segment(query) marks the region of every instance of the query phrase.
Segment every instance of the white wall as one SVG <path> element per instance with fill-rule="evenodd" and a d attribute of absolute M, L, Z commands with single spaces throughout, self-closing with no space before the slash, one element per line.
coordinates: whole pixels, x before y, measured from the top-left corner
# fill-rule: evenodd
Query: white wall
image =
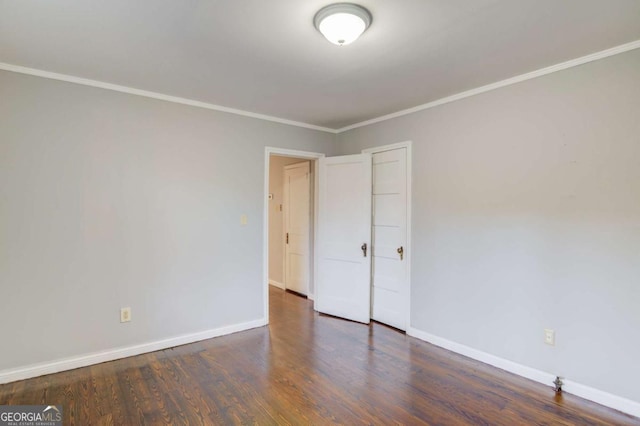
<path fill-rule="evenodd" d="M 284 212 L 279 208 L 283 205 L 284 166 L 306 161 L 298 158 L 275 156 L 271 156 L 270 161 L 269 184 L 269 192 L 273 194 L 273 198 L 269 203 L 269 280 L 275 282 L 278 286 L 284 283 L 284 243 L 283 239 L 284 219 Z"/>
<path fill-rule="evenodd" d="M 360 152 L 362 148 L 413 140 L 413 245 L 411 325 L 421 330 L 521 364 L 636 401 L 640 401 L 640 214 L 640 51 L 633 51 L 421 112 L 339 134 L 338 145 L 343 154 Z M 543 343 L 543 328 L 555 328 L 557 340 L 555 348 Z"/>
<path fill-rule="evenodd" d="M 0 358 L 0 371 L 103 350 L 137 344 L 264 318 L 262 265 L 264 146 L 268 146 L 331 153 L 335 137 L 330 134 L 62 82 L 0 71 L 0 335 L 3 343 Z M 132 323 L 119 324 L 119 307 L 132 307 Z M 240 226 L 240 215 L 248 215 L 248 225 Z"/>

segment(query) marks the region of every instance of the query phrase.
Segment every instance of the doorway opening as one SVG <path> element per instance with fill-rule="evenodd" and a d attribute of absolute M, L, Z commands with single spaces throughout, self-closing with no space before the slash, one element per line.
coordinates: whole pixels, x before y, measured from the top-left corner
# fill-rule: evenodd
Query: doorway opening
<path fill-rule="evenodd" d="M 315 225 L 317 218 L 317 194 L 318 178 L 316 173 L 318 160 L 324 157 L 323 153 L 318 153 L 267 147 L 265 151 L 264 224 L 263 270 L 265 323 L 269 323 L 269 285 L 306 296 L 313 301 L 314 295 L 315 269 L 314 265 Z"/>
<path fill-rule="evenodd" d="M 312 185 L 314 171 L 313 163 L 309 160 L 296 157 L 287 157 L 272 155 L 270 159 L 269 204 L 269 284 L 284 290 L 288 290 L 306 297 L 312 297 L 310 286 L 313 249 L 311 236 L 313 227 L 312 209 L 313 205 L 313 189 Z"/>
<path fill-rule="evenodd" d="M 269 244 L 271 235 L 275 237 L 271 242 L 282 246 L 283 260 L 273 262 L 272 271 L 281 271 L 281 280 L 286 281 L 287 274 L 308 277 L 308 281 L 298 285 L 296 292 L 308 295 L 313 301 L 315 311 L 368 324 L 372 319 L 402 330 L 410 329 L 411 199 L 411 141 L 364 150 L 359 154 L 324 158 L 325 154 L 266 147 L 265 152 L 263 269 L 265 325 L 269 323 L 269 284 L 286 289 L 289 285 L 277 280 L 270 272 Z M 278 197 L 270 187 L 270 175 L 284 175 L 288 167 L 293 175 L 309 177 L 308 184 L 303 180 L 301 185 L 312 188 L 309 200 L 313 199 L 313 207 L 302 207 L 311 225 L 302 241 L 308 249 L 308 254 L 301 254 L 289 246 L 291 256 L 308 256 L 301 269 L 294 261 L 288 271 L 284 259 L 288 232 L 289 244 L 293 237 L 292 227 L 285 231 L 284 186 L 282 197 Z M 270 231 L 271 212 L 282 225 L 282 231 Z M 280 162 L 283 172 L 272 167 L 271 159 Z"/>

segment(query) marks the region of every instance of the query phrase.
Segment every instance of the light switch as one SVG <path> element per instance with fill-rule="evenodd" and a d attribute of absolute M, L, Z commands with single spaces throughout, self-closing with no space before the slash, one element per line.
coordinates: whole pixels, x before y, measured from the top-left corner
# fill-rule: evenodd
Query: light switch
<path fill-rule="evenodd" d="M 240 224 L 244 226 L 245 225 L 247 225 L 247 216 L 246 214 L 242 214 L 240 220 Z"/>
<path fill-rule="evenodd" d="M 544 340 L 546 344 L 553 346 L 555 345 L 555 331 L 551 329 L 544 329 Z"/>

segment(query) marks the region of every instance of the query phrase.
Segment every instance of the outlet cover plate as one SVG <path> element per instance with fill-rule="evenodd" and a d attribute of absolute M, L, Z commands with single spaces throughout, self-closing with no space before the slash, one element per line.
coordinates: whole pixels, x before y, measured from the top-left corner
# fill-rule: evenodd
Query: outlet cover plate
<path fill-rule="evenodd" d="M 120 322 L 122 323 L 131 321 L 131 308 L 129 307 L 124 307 L 120 309 Z"/>

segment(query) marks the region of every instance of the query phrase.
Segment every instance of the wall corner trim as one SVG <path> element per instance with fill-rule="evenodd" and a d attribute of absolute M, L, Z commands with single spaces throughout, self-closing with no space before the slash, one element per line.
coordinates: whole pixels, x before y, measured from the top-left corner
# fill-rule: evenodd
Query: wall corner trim
<path fill-rule="evenodd" d="M 0 371 L 0 384 L 51 374 L 124 358 L 165 349 L 247 330 L 260 327 L 266 325 L 266 320 L 264 318 L 256 320 L 217 328 L 136 345 L 111 349 L 103 351 L 77 356 L 11 369 Z"/>
<path fill-rule="evenodd" d="M 408 335 L 451 351 L 515 374 L 549 386 L 551 392 L 551 383 L 555 379 L 555 375 L 520 364 L 443 338 L 409 326 L 407 330 Z M 615 395 L 563 378 L 563 391 L 634 416 L 640 417 L 640 403 Z"/>

